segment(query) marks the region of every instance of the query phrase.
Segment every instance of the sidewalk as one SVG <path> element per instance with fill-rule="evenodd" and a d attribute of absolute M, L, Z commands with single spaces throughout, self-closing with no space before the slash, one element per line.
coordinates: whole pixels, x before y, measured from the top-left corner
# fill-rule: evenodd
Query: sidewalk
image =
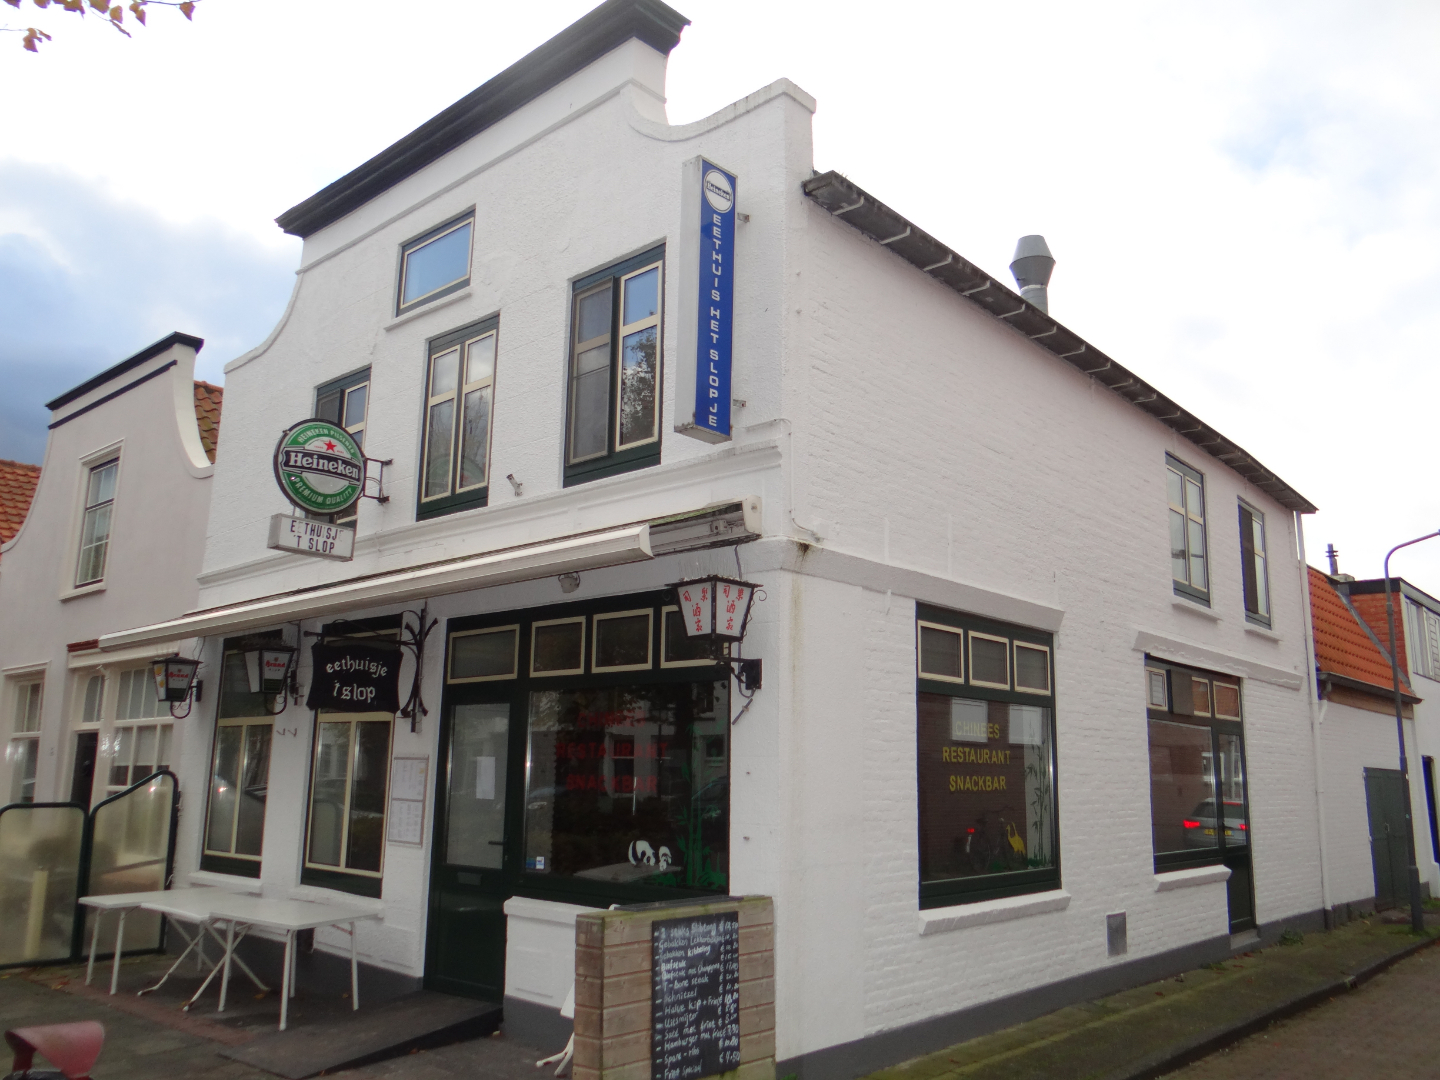
<path fill-rule="evenodd" d="M 1170 1074 L 1279 1020 L 1348 992 L 1401 959 L 1434 944 L 1436 917 L 1430 916 L 1429 938 L 1416 939 L 1406 923 L 1397 925 L 1372 918 L 1326 933 L 1308 935 L 1300 942 L 1245 953 L 1227 961 L 1054 1013 L 872 1074 L 867 1080 L 1146 1080 Z M 1194 1075 L 1226 1076 L 1224 1069 Z"/>

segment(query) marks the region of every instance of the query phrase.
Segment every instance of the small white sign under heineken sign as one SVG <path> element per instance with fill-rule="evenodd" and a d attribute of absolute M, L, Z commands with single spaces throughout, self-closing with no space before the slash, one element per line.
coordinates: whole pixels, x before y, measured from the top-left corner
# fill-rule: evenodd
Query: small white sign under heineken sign
<path fill-rule="evenodd" d="M 362 452 L 350 434 L 337 424 L 313 417 L 294 425 L 282 434 L 275 451 L 274 468 L 277 482 L 289 501 L 301 510 L 316 514 L 336 514 L 348 509 L 361 497 L 364 488 L 365 460 Z"/>
<path fill-rule="evenodd" d="M 275 514 L 271 520 L 268 547 L 276 550 L 347 561 L 353 558 L 355 529 L 284 514 Z"/>

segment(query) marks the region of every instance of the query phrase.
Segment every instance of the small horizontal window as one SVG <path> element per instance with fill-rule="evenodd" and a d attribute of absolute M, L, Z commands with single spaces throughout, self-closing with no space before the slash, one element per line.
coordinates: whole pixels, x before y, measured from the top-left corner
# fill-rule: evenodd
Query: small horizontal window
<path fill-rule="evenodd" d="M 584 673 L 584 651 L 585 617 L 535 622 L 532 627 L 532 649 L 531 674 L 554 676 Z"/>
<path fill-rule="evenodd" d="M 402 251 L 397 314 L 425 301 L 435 299 L 468 285 L 471 260 L 473 221 L 469 215 L 462 219 L 450 222 L 404 245 Z"/>
<path fill-rule="evenodd" d="M 1015 690 L 1048 695 L 1051 691 L 1050 682 L 1050 663 L 1049 650 L 1043 646 L 1016 641 L 1014 645 L 1015 659 Z"/>
<path fill-rule="evenodd" d="M 1237 720 L 1241 718 L 1240 704 L 1240 689 L 1238 685 L 1217 682 L 1213 683 L 1214 697 L 1213 705 L 1216 718 L 1233 719 Z"/>
<path fill-rule="evenodd" d="M 1009 641 L 1004 638 L 973 632 L 969 633 L 970 645 L 970 682 L 975 685 L 1004 689 L 1010 689 L 1009 666 Z"/>
<path fill-rule="evenodd" d="M 650 609 L 595 615 L 592 642 L 593 651 L 592 671 L 633 671 L 651 668 L 652 613 Z"/>
<path fill-rule="evenodd" d="M 923 622 L 918 622 L 919 644 L 918 652 L 919 672 L 922 677 L 954 682 L 963 682 L 963 638 L 960 630 Z"/>
<path fill-rule="evenodd" d="M 518 672 L 518 648 L 519 626 L 511 626 L 452 634 L 448 680 L 452 683 L 476 682 L 515 678 Z"/>

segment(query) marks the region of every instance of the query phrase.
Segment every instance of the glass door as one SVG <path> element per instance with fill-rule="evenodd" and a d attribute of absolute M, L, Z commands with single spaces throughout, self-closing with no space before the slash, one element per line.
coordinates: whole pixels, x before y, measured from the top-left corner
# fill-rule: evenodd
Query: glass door
<path fill-rule="evenodd" d="M 508 695 L 504 701 L 454 702 L 450 706 L 442 738 L 444 758 L 440 764 L 435 852 L 432 867 L 426 973 L 426 985 L 438 990 L 501 1001 L 504 987 L 505 927 L 504 903 L 513 893 L 515 874 L 511 851 L 515 830 L 508 825 L 507 796 L 512 789 L 510 758 L 512 710 Z"/>
<path fill-rule="evenodd" d="M 1216 748 L 1216 801 L 1220 809 L 1216 822 L 1216 831 L 1223 854 L 1223 864 L 1232 871 L 1227 883 L 1231 934 L 1252 929 L 1256 927 L 1248 813 L 1248 804 L 1243 743 L 1238 723 L 1232 731 L 1217 723 L 1215 732 Z"/>

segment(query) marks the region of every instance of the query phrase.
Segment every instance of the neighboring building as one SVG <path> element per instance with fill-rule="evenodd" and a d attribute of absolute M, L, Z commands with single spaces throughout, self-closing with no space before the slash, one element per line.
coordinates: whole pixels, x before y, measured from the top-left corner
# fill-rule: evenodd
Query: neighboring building
<path fill-rule="evenodd" d="M 41 466 L 0 459 L 0 545 L 7 543 L 19 530 L 25 519 L 39 479 Z"/>
<path fill-rule="evenodd" d="M 1327 908 L 1343 915 L 1408 904 L 1408 850 L 1405 840 L 1404 794 L 1395 717 L 1394 684 L 1385 628 L 1383 594 L 1379 594 L 1379 635 L 1373 622 L 1375 592 L 1357 595 L 1355 586 L 1369 586 L 1342 575 L 1329 576 L 1310 566 L 1309 573 L 1318 705 L 1315 722 L 1320 735 L 1317 746 L 1318 804 L 1325 851 L 1324 882 Z M 1437 892 L 1434 841 L 1433 758 L 1423 767 L 1416 738 L 1418 709 L 1422 703 L 1401 667 L 1402 714 L 1409 761 L 1416 851 L 1422 882 Z"/>
<path fill-rule="evenodd" d="M 1393 600 L 1397 661 L 1407 689 L 1420 696 L 1413 704 L 1414 724 L 1410 761 L 1416 822 L 1417 860 L 1422 882 L 1428 885 L 1431 895 L 1440 895 L 1440 822 L 1437 818 L 1436 758 L 1440 755 L 1440 601 L 1401 578 L 1395 578 Z M 1356 580 L 1341 574 L 1335 581 L 1382 648 L 1387 659 L 1384 682 L 1387 688 L 1392 685 L 1388 667 L 1389 630 L 1386 615 L 1385 578 Z M 1393 691 L 1386 706 L 1393 718 Z"/>
<path fill-rule="evenodd" d="M 227 420 L 194 612 L 102 636 L 100 649 L 140 656 L 201 636 L 207 695 L 177 762 L 188 800 L 177 851 L 182 881 L 259 883 L 266 894 L 363 903 L 383 916 L 356 929 L 364 963 L 417 985 L 501 999 L 511 1035 L 559 1049 L 569 1025 L 558 1014 L 573 979 L 574 919 L 584 908 L 731 892 L 775 897 L 778 1072 L 841 1078 L 1116 987 L 1180 970 L 1323 919 L 1300 516 L 1315 508 L 1240 447 L 840 175 L 813 171 L 810 96 L 783 79 L 699 122 L 671 127 L 664 110 L 666 60 L 687 20 L 657 0 L 612 0 L 279 220 L 305 243 L 291 306 L 267 341 L 227 366 Z M 268 551 L 272 528 L 294 528 L 274 467 L 281 430 L 317 414 L 343 427 L 385 471 L 354 522 L 353 562 Z M 310 661 L 314 641 L 410 635 L 435 620 L 419 664 L 405 650 L 400 694 L 416 686 L 423 711 L 321 712 L 248 692 L 245 657 L 266 643 L 299 649 L 298 691 L 330 690 Z M 671 583 L 722 573 L 763 586 L 741 651 L 764 662 L 763 687 L 748 691 L 689 644 Z M 718 351 L 727 327 L 720 277 L 734 266 L 733 388 L 696 360 L 695 339 Z M 700 304 L 701 205 L 726 261 L 704 263 L 711 290 Z M 736 176 L 713 175 L 701 204 L 699 156 Z M 343 936 L 320 930 L 318 950 L 349 951 Z"/>
<path fill-rule="evenodd" d="M 203 340 L 176 332 L 47 403 L 51 414 L 44 466 L 24 525 L 6 539 L 0 564 L 0 728 L 7 744 L 0 788 L 4 801 L 76 801 L 89 805 L 168 764 L 183 744 L 187 724 L 174 722 L 167 707 L 158 703 L 147 660 L 194 646 L 182 640 L 101 655 L 95 639 L 145 618 L 162 619 L 194 607 L 204 538 L 222 390 L 193 379 L 194 360 Z"/>

